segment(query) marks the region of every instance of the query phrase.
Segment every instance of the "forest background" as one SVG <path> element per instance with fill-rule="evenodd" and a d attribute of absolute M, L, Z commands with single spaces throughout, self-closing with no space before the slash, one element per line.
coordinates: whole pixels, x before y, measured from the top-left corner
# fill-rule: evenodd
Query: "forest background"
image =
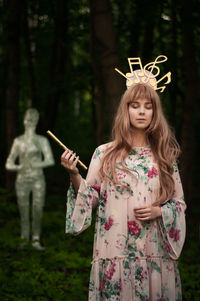
<path fill-rule="evenodd" d="M 199 217 L 200 211 L 199 173 L 200 165 L 200 133 L 199 129 L 200 115 L 200 92 L 198 88 L 200 83 L 200 0 L 157 0 L 153 1 L 125 0 L 70 0 L 0 0 L 0 154 L 0 244 L 1 255 L 0 278 L 0 295 L 2 300 L 87 300 L 88 282 L 92 252 L 93 226 L 77 238 L 65 234 L 65 198 L 69 179 L 67 173 L 60 165 L 61 149 L 54 141 L 50 141 L 56 163 L 53 167 L 46 169 L 47 193 L 43 220 L 42 241 L 46 248 L 46 252 L 36 252 L 29 247 L 25 250 L 18 250 L 20 227 L 14 185 L 15 174 L 6 172 L 5 163 L 14 138 L 24 132 L 23 119 L 26 109 L 30 107 L 38 108 L 40 115 L 40 120 L 37 130 L 38 134 L 45 135 L 48 128 L 69 147 L 78 153 L 82 161 L 87 165 L 96 146 L 109 140 L 113 117 L 121 96 L 125 89 L 125 79 L 114 71 L 115 66 L 124 73 L 129 72 L 127 57 L 141 57 L 143 65 L 153 61 L 160 54 L 168 56 L 168 61 L 159 66 L 163 75 L 172 71 L 172 82 L 161 95 L 164 110 L 169 122 L 174 129 L 182 150 L 179 164 L 187 205 L 187 239 L 179 263 L 183 288 L 183 300 L 200 300 L 200 265 L 199 261 L 200 227 Z M 81 170 L 83 177 L 85 172 Z"/>

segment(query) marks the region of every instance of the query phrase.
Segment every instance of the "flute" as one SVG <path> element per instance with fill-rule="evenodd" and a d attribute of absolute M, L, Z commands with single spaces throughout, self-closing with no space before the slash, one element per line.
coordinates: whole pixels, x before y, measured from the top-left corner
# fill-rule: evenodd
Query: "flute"
<path fill-rule="evenodd" d="M 55 135 L 50 131 L 48 129 L 47 134 L 53 138 L 64 150 L 69 150 Z M 78 161 L 78 162 L 82 168 L 83 167 L 86 171 L 87 169 L 86 165 L 79 160 Z"/>

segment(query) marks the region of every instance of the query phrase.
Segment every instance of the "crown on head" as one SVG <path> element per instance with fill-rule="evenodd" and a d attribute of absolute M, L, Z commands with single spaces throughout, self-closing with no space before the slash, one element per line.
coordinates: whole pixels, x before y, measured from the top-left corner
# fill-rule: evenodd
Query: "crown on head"
<path fill-rule="evenodd" d="M 144 83 L 148 84 L 155 90 L 160 90 L 161 94 L 165 89 L 166 87 L 165 85 L 170 83 L 171 81 L 171 72 L 169 72 L 163 76 L 163 77 L 158 80 L 156 78 L 160 73 L 160 68 L 155 64 L 159 64 L 165 62 L 167 59 L 167 57 L 163 55 L 159 55 L 154 61 L 147 64 L 143 67 L 142 64 L 141 60 L 139 57 L 133 58 L 128 58 L 129 65 L 130 69 L 131 72 L 124 74 L 119 70 L 116 67 L 115 70 L 128 80 L 126 82 L 127 88 L 128 88 L 134 84 L 140 83 Z M 159 83 L 165 79 L 166 77 L 166 80 L 163 86 L 159 87 L 158 86 Z M 140 69 L 133 70 L 133 65 L 139 65 Z M 156 72 L 154 74 L 154 68 Z"/>

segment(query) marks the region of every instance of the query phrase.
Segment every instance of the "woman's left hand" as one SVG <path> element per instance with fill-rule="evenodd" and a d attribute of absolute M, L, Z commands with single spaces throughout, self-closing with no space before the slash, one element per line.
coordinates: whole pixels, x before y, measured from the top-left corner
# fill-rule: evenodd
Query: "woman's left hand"
<path fill-rule="evenodd" d="M 160 217 L 161 217 L 161 208 L 158 206 L 142 206 L 144 207 L 139 207 L 134 209 L 134 213 L 137 220 L 144 221 L 152 220 L 157 218 Z"/>

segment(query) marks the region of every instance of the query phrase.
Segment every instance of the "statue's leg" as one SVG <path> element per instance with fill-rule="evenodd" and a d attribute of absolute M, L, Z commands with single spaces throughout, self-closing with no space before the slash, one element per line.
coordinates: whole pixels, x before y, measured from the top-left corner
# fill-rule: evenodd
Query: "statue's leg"
<path fill-rule="evenodd" d="M 21 238 L 26 240 L 28 241 L 29 240 L 30 232 L 29 212 L 29 206 L 30 188 L 30 184 L 20 181 L 21 182 L 16 182 L 16 187 L 17 201 L 20 215 L 21 227 Z"/>
<path fill-rule="evenodd" d="M 33 189 L 33 198 L 32 217 L 32 231 L 33 233 L 32 240 L 39 243 L 40 239 L 41 227 L 41 222 L 43 211 L 45 196 L 45 182 L 44 177 L 40 177 L 36 180 L 38 181 L 35 181 Z"/>

